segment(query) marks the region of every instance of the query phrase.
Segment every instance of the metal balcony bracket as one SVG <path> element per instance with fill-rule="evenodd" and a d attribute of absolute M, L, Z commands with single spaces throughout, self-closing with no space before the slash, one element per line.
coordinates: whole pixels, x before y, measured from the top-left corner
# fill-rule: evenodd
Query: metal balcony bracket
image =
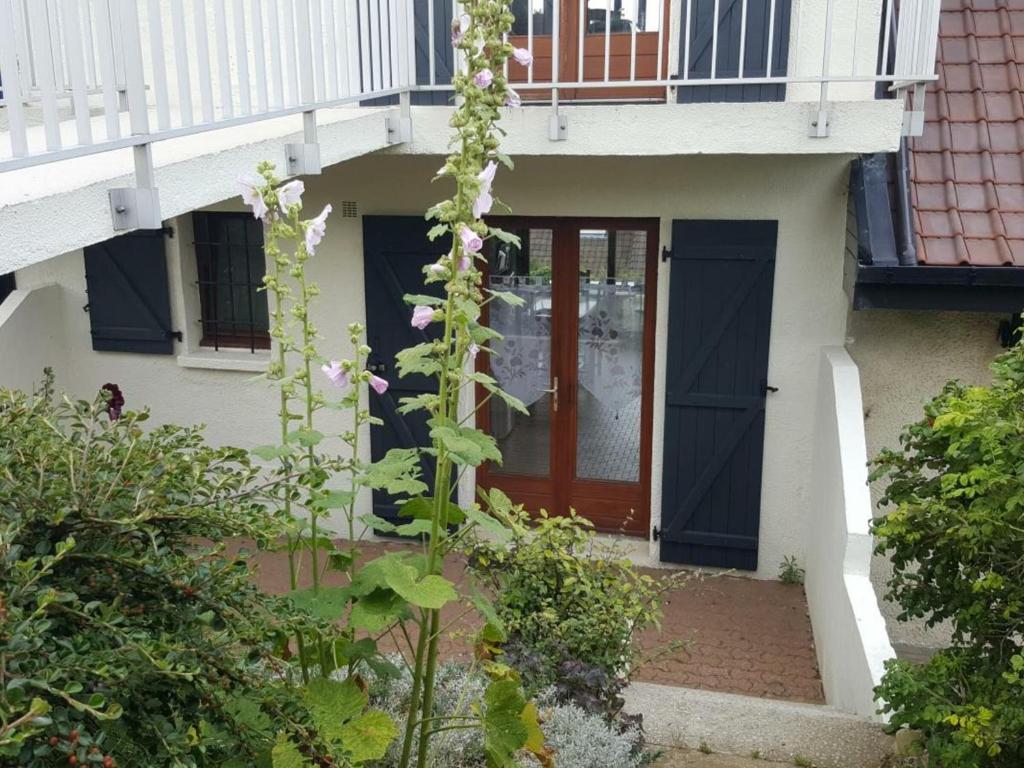
<path fill-rule="evenodd" d="M 399 113 L 390 115 L 385 118 L 387 136 L 386 140 L 389 145 L 393 145 L 411 141 L 412 137 L 412 122 L 411 117 L 406 117 Z"/>
<path fill-rule="evenodd" d="M 411 93 L 403 91 L 399 96 L 399 108 L 397 113 L 390 114 L 385 118 L 386 134 L 386 142 L 391 145 L 412 141 Z"/>
<path fill-rule="evenodd" d="M 924 111 L 924 101 L 925 89 L 923 84 L 915 84 L 911 93 L 906 97 L 908 109 L 904 111 L 902 130 L 902 136 L 919 136 L 923 134 L 925 118 Z"/>
<path fill-rule="evenodd" d="M 828 110 L 818 109 L 812 113 L 809 122 L 809 126 L 808 135 L 812 138 L 825 138 L 830 135 L 831 125 L 831 118 Z"/>
<path fill-rule="evenodd" d="M 158 191 L 155 185 L 151 149 L 150 144 L 142 144 L 134 147 L 135 175 L 136 187 L 109 189 L 109 198 L 114 232 L 138 229 L 161 229 L 163 225 L 161 216 Z"/>
<path fill-rule="evenodd" d="M 556 112 L 549 117 L 549 139 L 552 141 L 563 141 L 568 139 L 568 122 L 567 115 Z"/>
<path fill-rule="evenodd" d="M 310 110 L 303 113 L 303 143 L 290 143 L 285 145 L 286 167 L 287 175 L 292 176 L 321 174 L 322 170 L 320 147 L 318 140 L 315 111 Z"/>

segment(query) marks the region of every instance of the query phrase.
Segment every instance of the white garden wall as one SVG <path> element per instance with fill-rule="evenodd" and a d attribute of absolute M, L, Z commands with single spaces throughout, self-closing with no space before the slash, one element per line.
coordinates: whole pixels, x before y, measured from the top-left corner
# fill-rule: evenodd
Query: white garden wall
<path fill-rule="evenodd" d="M 843 348 L 835 347 L 822 350 L 817 405 L 817 422 L 813 444 L 814 451 L 812 509 L 808 530 L 808 559 L 805 585 L 819 665 L 827 701 L 834 707 L 863 716 L 875 716 L 876 707 L 872 690 L 884 673 L 884 661 L 895 656 L 870 578 L 872 538 L 869 532 L 871 509 L 865 462 L 866 452 L 858 368 Z"/>
<path fill-rule="evenodd" d="M 500 171 L 494 191 L 519 215 L 659 217 L 663 245 L 669 245 L 672 218 L 776 219 L 780 222 L 769 369 L 769 382 L 780 389 L 767 400 L 759 578 L 775 578 L 781 558 L 792 554 L 804 562 L 808 555 L 807 529 L 815 510 L 811 494 L 820 349 L 843 344 L 847 305 L 842 292 L 842 249 L 846 208 L 847 156 L 713 156 L 624 158 L 532 157 L 517 157 L 515 172 Z M 272 395 L 263 383 L 253 382 L 251 369 L 263 366 L 261 355 L 204 352 L 196 349 L 196 305 L 189 217 L 174 219 L 176 238 L 167 241 L 174 326 L 186 335 L 175 357 L 91 352 L 81 252 L 73 252 L 18 272 L 18 284 L 25 288 L 56 281 L 63 285 L 63 312 L 48 322 L 64 325 L 70 352 L 54 365 L 72 371 L 77 394 L 88 394 L 109 380 L 121 385 L 130 406 L 150 404 L 156 421 L 206 422 L 211 440 L 246 445 L 274 442 L 276 430 Z M 341 218 L 341 201 L 355 201 L 360 214 L 418 214 L 446 193 L 443 184 L 428 183 L 441 160 L 435 156 L 370 155 L 328 169 L 322 176 L 307 178 L 307 206 L 317 210 L 328 201 L 335 204 L 326 240 L 311 265 L 324 293 L 315 320 L 324 337 L 322 348 L 326 354 L 344 355 L 345 323 L 364 318 L 362 228 L 360 218 Z M 669 262 L 659 262 L 652 493 L 652 525 L 660 523 L 661 429 L 664 394 L 664 339 L 667 331 Z M 0 362 L 0 385 L 9 382 L 9 365 Z M 223 202 L 222 208 L 238 208 L 238 198 Z"/>
<path fill-rule="evenodd" d="M 67 324 L 62 316 L 62 286 L 54 284 L 44 284 L 30 289 L 19 289 L 12 292 L 0 305 L 0 386 L 32 391 L 42 382 L 44 367 L 61 368 L 68 355 L 65 331 Z"/>

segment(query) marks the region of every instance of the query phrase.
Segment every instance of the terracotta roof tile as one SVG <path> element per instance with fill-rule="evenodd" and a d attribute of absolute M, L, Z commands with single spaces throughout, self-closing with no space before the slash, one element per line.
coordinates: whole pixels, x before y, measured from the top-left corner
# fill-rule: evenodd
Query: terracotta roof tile
<path fill-rule="evenodd" d="M 1024 0 L 943 0 L 937 61 L 938 81 L 929 86 L 925 101 L 926 121 L 923 136 L 910 140 L 912 193 L 919 260 L 928 265 L 1024 266 L 1024 45 Z"/>

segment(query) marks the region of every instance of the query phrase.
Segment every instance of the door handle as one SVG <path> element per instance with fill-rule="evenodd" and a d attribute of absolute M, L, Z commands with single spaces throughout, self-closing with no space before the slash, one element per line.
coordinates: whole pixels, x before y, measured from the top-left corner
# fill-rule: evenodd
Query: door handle
<path fill-rule="evenodd" d="M 553 411 L 557 413 L 559 404 L 559 381 L 557 376 L 553 378 L 553 388 L 543 390 L 544 392 L 553 395 Z"/>

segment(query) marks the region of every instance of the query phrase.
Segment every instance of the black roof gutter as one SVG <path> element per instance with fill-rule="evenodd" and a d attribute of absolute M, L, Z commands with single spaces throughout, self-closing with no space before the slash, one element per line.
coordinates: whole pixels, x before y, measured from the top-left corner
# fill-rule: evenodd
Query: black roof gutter
<path fill-rule="evenodd" d="M 1024 267 L 921 266 L 916 263 L 910 219 L 909 186 L 905 177 L 905 146 L 896 162 L 896 194 L 901 198 L 894 207 L 890 205 L 886 154 L 864 156 L 854 160 L 851 167 L 850 189 L 857 221 L 858 252 L 853 301 L 853 309 L 886 309 L 968 311 L 1019 314 L 1024 308 Z"/>

